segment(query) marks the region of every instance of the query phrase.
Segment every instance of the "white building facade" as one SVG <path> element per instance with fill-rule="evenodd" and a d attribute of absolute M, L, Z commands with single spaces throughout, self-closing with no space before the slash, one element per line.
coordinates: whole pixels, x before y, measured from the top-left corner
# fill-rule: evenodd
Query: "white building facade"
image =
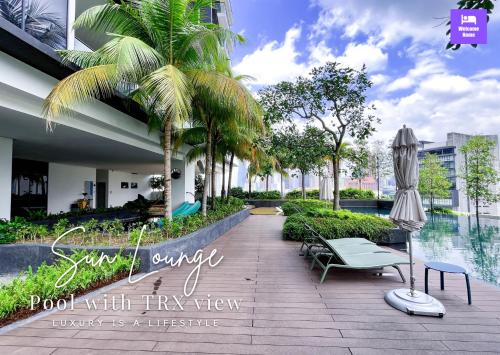
<path fill-rule="evenodd" d="M 63 66 L 53 48 L 83 49 L 96 48 L 100 40 L 85 33 L 75 33 L 71 30 L 75 17 L 87 8 L 106 2 L 95 0 L 59 0 L 41 2 L 55 15 L 59 33 L 51 37 L 59 40 L 50 43 L 33 35 L 23 23 L 12 23 L 0 17 L 0 220 L 38 210 L 44 210 L 48 213 L 69 212 L 85 194 L 91 208 L 119 207 L 141 195 L 151 199 L 153 191 L 150 186 L 150 176 L 163 173 L 163 153 L 158 132 L 150 132 L 147 125 L 148 119 L 141 109 L 120 95 L 106 102 L 96 101 L 91 104 L 76 107 L 71 117 L 63 115 L 54 121 L 51 129 L 47 129 L 46 121 L 42 116 L 42 103 L 57 82 L 72 73 L 72 69 Z M 172 167 L 181 172 L 181 178 L 173 180 L 173 208 L 179 205 L 195 194 L 195 163 L 186 162 L 184 154 L 190 147 L 182 147 L 173 157 Z M 27 7 L 30 0 L 17 1 L 5 0 L 14 6 L 17 2 Z M 218 14 L 217 10 L 211 10 L 214 15 Z"/>
<path fill-rule="evenodd" d="M 449 198 L 441 199 L 434 200 L 435 205 L 450 208 L 460 212 L 470 213 L 474 213 L 474 203 L 469 199 L 465 193 L 465 181 L 460 177 L 465 168 L 465 156 L 460 152 L 460 148 L 474 136 L 452 132 L 447 134 L 447 139 L 443 142 L 435 142 L 421 141 L 419 149 L 419 159 L 421 162 L 426 154 L 435 154 L 440 160 L 442 165 L 448 169 L 448 178 L 452 185 Z M 499 140 L 497 135 L 486 135 L 487 138 L 497 143 L 492 151 L 493 165 L 497 171 L 500 171 L 499 162 Z M 480 213 L 487 215 L 500 215 L 499 203 L 494 203 L 490 204 L 482 203 L 480 206 Z M 428 206 L 430 202 L 423 198 L 424 205 Z M 498 186 L 492 186 L 491 189 L 498 190 Z"/>

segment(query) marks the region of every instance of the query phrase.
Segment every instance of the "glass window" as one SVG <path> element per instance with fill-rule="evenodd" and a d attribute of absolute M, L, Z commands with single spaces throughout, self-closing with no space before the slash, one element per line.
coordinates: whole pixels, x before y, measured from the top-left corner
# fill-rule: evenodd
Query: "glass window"
<path fill-rule="evenodd" d="M 0 15 L 28 33 L 35 38 L 44 43 L 54 48 L 59 49 L 66 48 L 67 9 L 67 0 L 0 0 Z"/>

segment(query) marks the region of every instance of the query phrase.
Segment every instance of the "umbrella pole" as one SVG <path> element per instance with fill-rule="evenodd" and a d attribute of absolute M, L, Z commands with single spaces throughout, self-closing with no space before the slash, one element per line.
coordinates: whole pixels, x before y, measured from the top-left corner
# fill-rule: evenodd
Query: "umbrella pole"
<path fill-rule="evenodd" d="M 410 292 L 412 297 L 416 296 L 415 295 L 415 284 L 414 269 L 413 257 L 412 240 L 412 236 L 410 231 L 406 231 L 407 235 L 407 239 L 409 244 L 409 251 L 410 271 Z"/>
<path fill-rule="evenodd" d="M 393 307 L 410 315 L 419 315 L 443 317 L 446 311 L 443 305 L 433 297 L 419 291 L 415 291 L 415 283 L 413 259 L 413 252 L 411 232 L 407 230 L 405 230 L 408 243 L 408 250 L 410 266 L 410 289 L 396 289 L 386 292 L 384 297 L 387 303 Z"/>

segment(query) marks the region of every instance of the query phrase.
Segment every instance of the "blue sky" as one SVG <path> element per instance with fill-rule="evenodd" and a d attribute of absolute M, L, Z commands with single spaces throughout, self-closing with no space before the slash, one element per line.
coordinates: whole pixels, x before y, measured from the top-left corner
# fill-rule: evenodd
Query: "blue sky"
<path fill-rule="evenodd" d="M 258 80 L 251 84 L 253 90 L 301 75 L 307 75 L 311 68 L 329 61 L 338 61 L 345 65 L 356 67 L 366 64 L 374 85 L 368 97 L 377 108 L 378 116 L 383 120 L 374 138 L 389 139 L 402 124 L 412 125 L 420 139 L 440 141 L 444 140 L 446 132 L 453 131 L 475 134 L 500 134 L 500 6 L 491 18 L 488 30 L 488 44 L 476 49 L 468 46 L 456 52 L 443 49 L 447 42 L 443 20 L 456 5 L 456 0 L 422 0 L 418 1 L 378 0 L 232 0 L 234 19 L 233 31 L 244 33 L 248 43 L 236 48 L 233 54 L 233 63 L 237 72 L 254 76 Z"/>

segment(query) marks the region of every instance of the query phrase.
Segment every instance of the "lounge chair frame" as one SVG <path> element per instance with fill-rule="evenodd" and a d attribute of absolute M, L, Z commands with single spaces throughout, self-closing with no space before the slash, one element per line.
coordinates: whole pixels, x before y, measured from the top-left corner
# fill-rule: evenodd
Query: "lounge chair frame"
<path fill-rule="evenodd" d="M 312 237 L 308 239 L 308 241 L 303 243 L 301 249 L 306 246 L 306 253 L 312 257 L 312 262 L 310 268 L 312 271 L 317 264 L 323 271 L 320 281 L 320 283 L 323 283 L 330 269 L 335 268 L 366 270 L 371 270 L 382 269 L 389 266 L 394 268 L 398 271 L 403 283 L 407 282 L 399 266 L 400 263 L 386 263 L 378 265 L 358 267 L 354 265 L 349 265 L 343 262 L 342 257 L 338 254 L 333 246 L 329 244 L 327 240 L 308 225 L 306 224 L 306 228 L 312 233 Z M 326 263 L 321 260 L 320 256 L 325 256 L 328 258 Z M 318 247 L 322 247 L 317 252 L 313 249 Z M 391 253 L 388 251 L 381 251 L 381 253 Z"/>

